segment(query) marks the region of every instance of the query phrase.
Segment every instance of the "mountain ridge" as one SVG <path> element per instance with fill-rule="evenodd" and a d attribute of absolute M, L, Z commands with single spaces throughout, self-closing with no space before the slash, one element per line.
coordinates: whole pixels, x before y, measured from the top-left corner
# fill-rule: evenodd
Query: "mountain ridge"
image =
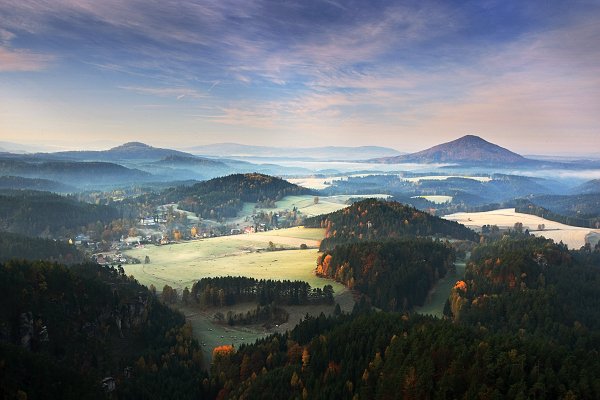
<path fill-rule="evenodd" d="M 487 141 L 480 137 L 475 135 L 466 135 L 452 141 L 439 144 L 424 150 L 414 153 L 392 157 L 381 158 L 369 160 L 373 162 L 392 163 L 414 162 L 419 163 L 469 163 L 480 164 L 501 163 L 518 164 L 532 161 L 522 156 L 507 149 Z"/>
<path fill-rule="evenodd" d="M 402 154 L 402 153 L 392 148 L 379 146 L 333 146 L 299 147 L 259 146 L 239 144 L 229 142 L 195 146 L 185 149 L 189 152 L 199 155 L 225 157 L 249 157 L 274 158 L 339 159 L 363 160 L 369 158 L 395 156 Z"/>

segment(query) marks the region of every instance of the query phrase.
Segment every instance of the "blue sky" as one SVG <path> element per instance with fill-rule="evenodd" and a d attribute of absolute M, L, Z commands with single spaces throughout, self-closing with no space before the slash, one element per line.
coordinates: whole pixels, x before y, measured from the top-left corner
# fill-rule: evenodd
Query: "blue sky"
<path fill-rule="evenodd" d="M 345 145 L 384 145 L 403 151 L 414 151 L 470 133 L 527 154 L 598 153 L 600 149 L 600 1 L 350 1 L 324 0 L 275 1 L 65 0 L 1 0 L 0 9 L 0 140 L 71 147 L 102 148 L 134 140 L 160 146 L 183 148 L 199 144 L 223 142 L 286 146 Z"/>

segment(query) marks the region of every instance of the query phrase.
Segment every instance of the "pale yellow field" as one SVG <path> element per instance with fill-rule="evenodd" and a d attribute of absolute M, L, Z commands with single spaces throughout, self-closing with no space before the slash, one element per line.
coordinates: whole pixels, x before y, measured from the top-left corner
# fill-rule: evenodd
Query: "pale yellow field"
<path fill-rule="evenodd" d="M 451 202 L 453 198 L 452 196 L 438 195 L 425 195 L 421 196 L 415 196 L 411 198 L 422 198 L 432 202 L 436 204 L 441 204 L 449 202 Z"/>
<path fill-rule="evenodd" d="M 202 277 L 228 276 L 246 276 L 261 279 L 282 279 L 307 281 L 313 287 L 321 287 L 327 284 L 332 284 L 336 292 L 342 289 L 342 285 L 315 276 L 314 271 L 318 254 L 316 249 L 266 251 L 270 240 L 276 247 L 297 248 L 303 243 L 309 246 L 317 246 L 319 241 L 314 238 L 323 237 L 324 230 L 320 229 L 304 228 L 292 228 L 288 229 L 245 235 L 227 236 L 161 246 L 152 245 L 127 251 L 127 255 L 144 260 L 146 255 L 150 258 L 150 264 L 124 265 L 127 275 L 132 275 L 141 283 L 147 285 L 154 284 L 159 292 L 166 283 L 178 290 L 191 285 Z"/>
<path fill-rule="evenodd" d="M 404 177 L 400 177 L 402 180 L 410 182 L 419 182 L 423 180 L 446 180 L 450 178 L 459 178 L 475 180 L 481 182 L 488 182 L 492 180 L 492 179 L 488 177 L 478 176 L 467 176 L 453 175 L 449 176 L 443 175 L 432 175 L 430 176 L 410 177 L 406 178 Z"/>
<path fill-rule="evenodd" d="M 523 223 L 523 229 L 529 229 L 530 233 L 552 239 L 557 243 L 561 241 L 566 244 L 569 248 L 578 249 L 584 245 L 587 241 L 594 245 L 600 238 L 600 230 L 571 226 L 548 220 L 537 216 L 515 212 L 515 209 L 501 209 L 486 212 L 472 213 L 457 213 L 444 216 L 445 219 L 456 221 L 469 227 L 480 228 L 484 225 L 496 225 L 501 228 L 512 228 L 517 221 Z M 545 224 L 545 229 L 541 231 L 537 229 L 539 224 Z"/>
<path fill-rule="evenodd" d="M 325 236 L 325 229 L 307 228 L 302 226 L 285 229 L 282 229 L 265 232 L 261 232 L 254 234 L 256 235 L 264 237 L 274 236 L 283 238 L 283 237 L 300 239 L 299 242 L 309 244 L 308 240 L 309 241 L 318 242 Z"/>

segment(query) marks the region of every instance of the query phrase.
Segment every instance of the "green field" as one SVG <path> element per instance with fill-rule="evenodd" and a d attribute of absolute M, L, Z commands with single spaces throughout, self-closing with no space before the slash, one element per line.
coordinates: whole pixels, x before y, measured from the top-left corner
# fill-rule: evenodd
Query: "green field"
<path fill-rule="evenodd" d="M 128 256 L 144 260 L 147 255 L 151 259 L 149 264 L 124 265 L 126 273 L 133 276 L 141 283 L 148 286 L 152 284 L 160 291 L 165 284 L 180 290 L 186 286 L 190 287 L 196 281 L 203 277 L 228 276 L 247 276 L 259 279 L 300 280 L 306 281 L 312 286 L 322 286 L 331 282 L 315 276 L 314 271 L 317 255 L 317 249 L 298 250 L 302 243 L 312 247 L 318 246 L 318 239 L 323 237 L 323 229 L 291 228 L 289 229 L 250 234 L 220 237 L 160 246 L 150 245 L 124 252 Z M 270 241 L 278 248 L 295 249 L 287 250 L 267 251 Z"/>
<path fill-rule="evenodd" d="M 431 315 L 440 318 L 442 317 L 445 304 L 450 294 L 451 289 L 453 288 L 457 281 L 464 278 L 465 268 L 465 261 L 455 263 L 456 268 L 456 272 L 448 272 L 445 277 L 441 278 L 430 292 L 426 301 L 422 307 L 415 307 L 415 312 L 424 315 Z"/>
<path fill-rule="evenodd" d="M 190 287 L 202 277 L 233 276 L 245 276 L 260 279 L 291 280 L 299 280 L 307 282 L 313 287 L 322 287 L 328 284 L 333 285 L 336 300 L 345 311 L 351 311 L 353 304 L 352 296 L 340 283 L 318 277 L 314 273 L 318 252 L 316 248 L 324 235 L 324 229 L 297 227 L 266 232 L 219 237 L 160 246 L 152 245 L 124 252 L 128 256 L 144 260 L 147 255 L 151 259 L 149 264 L 124 265 L 126 275 L 132 275 L 141 283 L 148 286 L 152 283 L 160 292 L 166 283 L 180 291 L 185 287 Z M 203 310 L 196 307 L 188 307 L 182 309 L 194 329 L 194 335 L 202 345 L 205 360 L 210 360 L 212 349 L 217 345 L 249 343 L 272 332 L 258 326 L 232 328 L 218 324 L 212 319 L 216 310 L 226 313 L 228 309 L 214 309 Z M 274 330 L 282 331 L 293 328 L 300 318 L 308 313 L 313 314 L 333 312 L 334 306 L 298 306 L 286 308 L 290 314 L 290 321 Z M 306 244 L 312 248 L 304 250 L 299 250 L 300 244 Z M 273 243 L 278 250 L 269 251 L 269 242 Z"/>

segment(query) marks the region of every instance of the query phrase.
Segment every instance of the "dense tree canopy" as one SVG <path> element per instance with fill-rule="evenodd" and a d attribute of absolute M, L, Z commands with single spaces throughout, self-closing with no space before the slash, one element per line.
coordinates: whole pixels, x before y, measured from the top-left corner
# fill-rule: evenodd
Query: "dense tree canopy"
<path fill-rule="evenodd" d="M 366 240 L 380 240 L 388 238 L 398 238 L 406 235 L 423 236 L 436 236 L 477 241 L 479 235 L 464 226 L 453 221 L 448 221 L 428 214 L 397 202 L 390 202 L 373 199 L 367 199 L 353 204 L 349 207 L 324 216 L 310 218 L 305 221 L 305 227 L 322 227 L 326 229 L 326 237 L 321 243 L 321 250 L 332 249 L 336 244 Z"/>
<path fill-rule="evenodd" d="M 285 180 L 267 175 L 256 173 L 248 174 L 235 174 L 220 178 L 216 178 L 190 186 L 184 186 L 172 188 L 165 191 L 159 196 L 162 203 L 168 203 L 177 202 L 181 209 L 197 213 L 200 217 L 208 219 L 217 219 L 235 217 L 245 202 L 256 202 L 272 200 L 277 200 L 290 195 L 311 194 L 312 191 L 290 183 Z"/>
<path fill-rule="evenodd" d="M 16 191 L 0 191 L 0 230 L 23 234 L 30 236 L 57 235 L 75 231 L 86 225 L 99 222 L 106 224 L 120 216 L 115 207 L 96 205 L 81 202 L 71 198 L 47 192 L 31 191 Z"/>
<path fill-rule="evenodd" d="M 449 246 L 427 239 L 404 238 L 384 241 L 365 241 L 336 246 L 333 250 L 325 251 L 318 259 L 317 274 L 325 277 L 332 278 L 366 295 L 375 307 L 390 311 L 409 310 L 415 305 L 422 305 L 428 292 L 439 278 L 444 276 L 454 261 L 454 252 Z"/>
<path fill-rule="evenodd" d="M 75 246 L 62 242 L 49 239 L 33 238 L 6 232 L 0 233 L 0 263 L 12 259 L 44 260 L 53 261 L 69 264 L 75 263 L 83 261 L 83 255 Z"/>
<path fill-rule="evenodd" d="M 93 398 L 102 396 L 101 380 L 110 376 L 117 381 L 116 393 L 124 398 L 197 398 L 203 394 L 200 347 L 191 334 L 191 326 L 185 324 L 185 318 L 158 302 L 148 290 L 123 274 L 122 270 L 91 265 L 77 265 L 70 267 L 44 262 L 11 261 L 0 265 L 0 290 L 3 294 L 0 310 L 0 384 L 3 398 L 17 398 L 21 391 L 30 398 Z"/>

